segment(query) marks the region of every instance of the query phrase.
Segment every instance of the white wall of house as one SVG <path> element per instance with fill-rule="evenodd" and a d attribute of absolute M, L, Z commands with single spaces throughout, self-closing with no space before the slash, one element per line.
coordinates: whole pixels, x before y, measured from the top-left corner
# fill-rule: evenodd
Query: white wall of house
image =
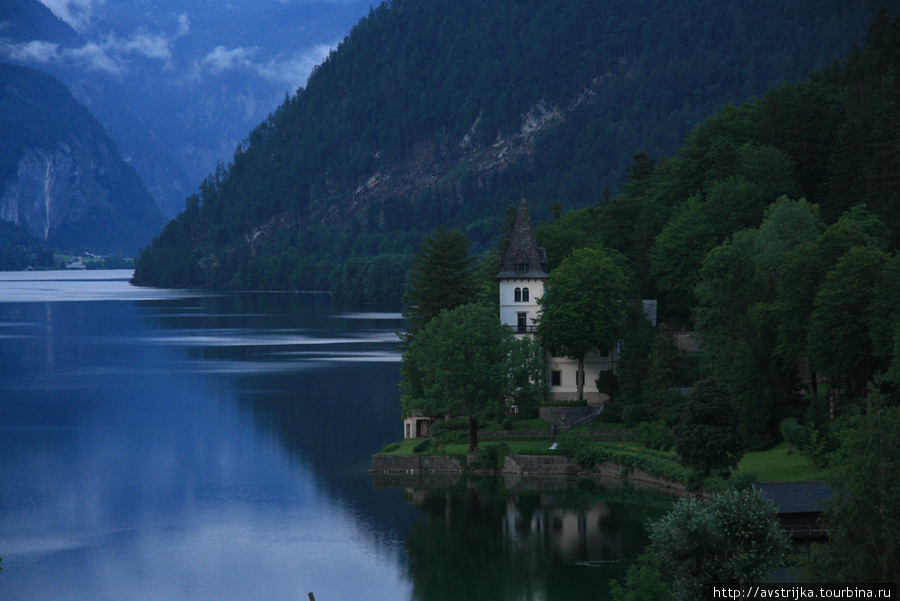
<path fill-rule="evenodd" d="M 520 322 L 519 315 L 524 313 L 525 317 L 526 333 L 532 333 L 540 310 L 537 300 L 543 296 L 544 288 L 544 281 L 540 279 L 522 278 L 520 279 L 505 279 L 499 281 L 499 309 L 501 322 L 510 327 L 517 333 Z"/>
<path fill-rule="evenodd" d="M 545 280 L 526 278 L 500 279 L 499 304 L 501 322 L 509 327 L 518 335 L 533 335 L 534 327 L 541 308 L 537 301 L 543 296 Z M 554 357 L 546 353 L 547 380 L 551 385 L 549 389 L 549 401 L 568 401 L 577 399 L 577 360 L 565 357 Z M 584 362 L 585 382 L 583 390 L 584 398 L 590 403 L 601 403 L 608 399 L 597 391 L 595 382 L 601 371 L 614 370 L 615 360 L 615 349 L 610 351 L 589 353 Z M 526 328 L 524 332 L 519 332 L 519 316 L 523 312 L 525 317 Z M 555 386 L 553 372 L 559 372 L 558 378 L 559 384 Z M 526 302 L 525 295 L 526 288 L 528 292 Z"/>
<path fill-rule="evenodd" d="M 577 375 L 578 360 L 566 357 L 553 357 L 548 353 L 546 357 L 547 371 L 547 379 L 549 386 L 548 399 L 552 401 L 571 401 L 577 399 Z M 609 399 L 597 391 L 596 381 L 601 372 L 615 369 L 615 349 L 608 352 L 591 352 L 584 359 L 584 380 L 583 395 L 589 404 L 600 404 Z"/>

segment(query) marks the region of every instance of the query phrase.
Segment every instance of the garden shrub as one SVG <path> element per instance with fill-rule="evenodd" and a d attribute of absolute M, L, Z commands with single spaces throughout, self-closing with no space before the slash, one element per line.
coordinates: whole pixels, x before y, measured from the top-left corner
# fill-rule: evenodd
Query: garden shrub
<path fill-rule="evenodd" d="M 476 469 L 493 470 L 498 469 L 503 467 L 504 459 L 510 452 L 509 446 L 505 443 L 484 445 L 474 466 Z"/>
<path fill-rule="evenodd" d="M 557 437 L 557 448 L 559 452 L 577 463 L 584 468 L 590 468 L 594 466 L 603 459 L 603 451 L 591 438 L 589 433 L 583 429 L 576 429 L 567 431 Z"/>
<path fill-rule="evenodd" d="M 436 444 L 463 444 L 468 442 L 469 438 L 469 434 L 468 430 L 469 426 L 468 420 L 464 419 L 456 419 L 452 420 L 434 422 L 431 426 L 430 433 L 432 438 Z"/>
<path fill-rule="evenodd" d="M 639 424 L 635 431 L 641 443 L 649 449 L 663 451 L 668 451 L 672 449 L 675 443 L 675 437 L 673 432 L 662 419 L 651 422 L 643 422 Z"/>

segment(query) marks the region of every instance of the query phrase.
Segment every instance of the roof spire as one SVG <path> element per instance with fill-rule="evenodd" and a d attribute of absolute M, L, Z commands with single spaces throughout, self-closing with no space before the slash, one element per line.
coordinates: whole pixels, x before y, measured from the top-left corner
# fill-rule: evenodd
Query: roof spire
<path fill-rule="evenodd" d="M 517 278 L 530 278 L 544 279 L 549 277 L 546 253 L 543 248 L 538 247 L 525 199 L 523 197 L 517 211 L 507 247 L 500 261 L 500 271 L 497 275 L 496 279 Z"/>

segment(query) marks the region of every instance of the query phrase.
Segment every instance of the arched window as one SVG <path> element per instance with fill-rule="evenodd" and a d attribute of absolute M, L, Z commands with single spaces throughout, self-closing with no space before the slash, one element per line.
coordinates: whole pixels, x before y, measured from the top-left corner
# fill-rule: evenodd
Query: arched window
<path fill-rule="evenodd" d="M 526 286 L 522 291 L 522 301 L 525 302 L 529 302 L 529 290 Z"/>
<path fill-rule="evenodd" d="M 522 290 L 519 288 L 515 288 L 514 295 L 514 302 L 521 302 L 522 300 Z"/>

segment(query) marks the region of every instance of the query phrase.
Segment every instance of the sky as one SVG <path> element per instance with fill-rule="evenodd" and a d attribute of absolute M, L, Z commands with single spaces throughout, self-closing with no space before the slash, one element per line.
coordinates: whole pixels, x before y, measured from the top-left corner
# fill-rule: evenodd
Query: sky
<path fill-rule="evenodd" d="M 105 127 L 125 159 L 134 166 L 166 214 L 173 216 L 184 208 L 184 200 L 219 162 L 226 161 L 249 132 L 305 84 L 314 67 L 322 62 L 370 8 L 372 0 L 12 0 L 17 2 L 40 1 L 81 36 L 75 43 L 70 38 L 36 39 L 4 38 L 0 22 L 0 61 L 18 63 L 57 76 Z"/>
<path fill-rule="evenodd" d="M 73 27 L 87 41 L 80 48 L 67 48 L 40 39 L 5 47 L 5 52 L 11 58 L 37 66 L 48 63 L 70 64 L 98 72 L 126 77 L 136 60 L 142 60 L 145 69 L 153 62 L 156 68 L 187 81 L 233 73 L 261 78 L 291 93 L 304 84 L 314 66 L 322 62 L 347 32 L 343 31 L 317 36 L 314 42 L 299 36 L 297 48 L 265 49 L 258 38 L 262 33 L 251 24 L 266 11 L 272 13 L 294 7 L 293 16 L 306 14 L 302 7 L 318 5 L 346 6 L 353 15 L 359 12 L 358 3 L 338 2 L 311 3 L 305 0 L 237 0 L 212 2 L 208 0 L 161 0 L 129 3 L 147 18 L 144 23 L 135 15 L 124 14 L 123 5 L 105 0 L 39 0 L 58 17 Z M 244 31 L 232 24 L 227 28 L 225 15 L 238 16 L 248 14 L 247 27 Z M 315 33 L 316 23 L 312 21 L 298 25 L 308 33 Z"/>

